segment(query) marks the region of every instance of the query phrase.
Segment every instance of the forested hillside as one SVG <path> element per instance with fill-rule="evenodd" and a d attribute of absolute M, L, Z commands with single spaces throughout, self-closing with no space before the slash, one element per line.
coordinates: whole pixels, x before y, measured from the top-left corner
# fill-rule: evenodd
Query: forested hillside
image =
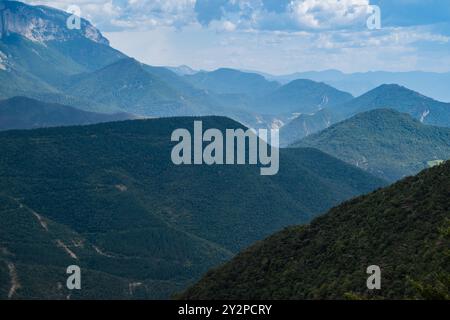
<path fill-rule="evenodd" d="M 450 161 L 442 165 L 427 170 L 414 177 L 407 178 L 389 187 L 341 204 L 308 225 L 288 228 L 251 247 L 223 266 L 209 272 L 203 279 L 179 297 L 186 299 L 450 299 Z M 366 271 L 371 264 L 381 267 L 381 290 L 368 290 L 366 283 L 369 276 Z"/>
<path fill-rule="evenodd" d="M 14 293 L 14 298 L 65 297 L 69 294 L 65 288 L 58 285 L 65 276 L 64 267 L 73 262 L 87 271 L 87 277 L 96 273 L 104 276 L 105 281 L 95 285 L 87 280 L 90 290 L 83 290 L 73 297 L 92 298 L 110 297 L 133 298 L 166 298 L 175 292 L 180 291 L 210 268 L 223 262 L 245 247 L 286 226 L 305 222 L 344 200 L 384 185 L 384 181 L 314 149 L 295 149 L 281 152 L 279 175 L 273 176 L 261 176 L 258 166 L 241 165 L 227 166 L 174 166 L 170 157 L 173 144 L 169 139 L 176 128 L 193 129 L 194 118 L 168 118 L 161 119 L 128 121 L 87 126 L 40 129 L 28 131 L 9 131 L 0 133 L 0 192 L 2 199 L 0 219 L 9 223 L 2 224 L 0 235 L 1 258 L 3 262 L 1 277 L 5 279 L 17 279 L 20 285 Z M 204 128 L 243 128 L 237 122 L 221 117 L 201 118 Z M 8 292 L 12 281 L 1 281 L 1 292 Z"/>

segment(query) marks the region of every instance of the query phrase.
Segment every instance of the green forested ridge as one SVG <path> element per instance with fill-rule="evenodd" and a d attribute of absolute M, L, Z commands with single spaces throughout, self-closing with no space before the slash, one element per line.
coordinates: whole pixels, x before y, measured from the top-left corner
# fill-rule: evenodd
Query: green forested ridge
<path fill-rule="evenodd" d="M 391 186 L 346 202 L 334 208 L 308 225 L 288 228 L 254 245 L 223 266 L 209 272 L 203 279 L 179 297 L 187 299 L 450 299 L 450 162 L 424 171 L 414 177 L 407 178 Z M 366 284 L 367 279 L 366 268 L 371 265 L 378 265 L 381 269 L 381 290 L 368 290 Z"/>
<path fill-rule="evenodd" d="M 336 124 L 316 134 L 307 137 L 293 144 L 292 147 L 314 147 L 351 164 L 359 167 L 375 175 L 390 181 L 394 181 L 409 175 L 413 175 L 426 168 L 434 161 L 450 159 L 450 129 L 441 127 L 425 125 L 406 114 L 388 109 L 379 109 L 358 114 L 352 118 Z"/>
<path fill-rule="evenodd" d="M 327 109 L 323 109 L 313 114 L 302 114 L 297 117 L 293 119 L 280 129 L 280 145 L 283 147 L 287 147 L 305 137 L 318 132 L 327 128 L 336 121 L 334 114 Z"/>
<path fill-rule="evenodd" d="M 0 133 L 0 193 L 3 200 L 0 215 L 2 222 L 0 237 L 0 279 L 11 279 L 8 264 L 15 266 L 20 287 L 14 293 L 14 298 L 64 298 L 70 293 L 58 284 L 66 274 L 63 269 L 70 261 L 88 271 L 86 284 L 90 290 L 82 290 L 73 297 L 162 298 L 179 291 L 211 267 L 221 263 L 243 248 L 285 226 L 304 222 L 344 200 L 372 190 L 384 184 L 381 180 L 314 149 L 281 150 L 280 173 L 275 177 L 262 176 L 256 166 L 174 166 L 170 159 L 171 148 L 170 135 L 175 128 L 187 128 L 192 130 L 194 118 L 168 118 L 162 119 L 130 121 L 84 126 L 41 129 L 26 131 L 8 131 Z M 204 128 L 212 127 L 220 129 L 243 127 L 228 118 L 207 117 L 202 119 Z M 1 281 L 0 292 L 7 292 L 11 286 L 10 281 Z M 65 244 L 79 259 L 74 259 L 64 248 Z M 43 220 L 48 228 L 43 227 L 39 219 Z M 98 276 L 100 281 L 93 287 Z"/>
<path fill-rule="evenodd" d="M 24 97 L 16 97 L 6 100 L 0 100 L 0 130 L 23 129 L 30 129 L 44 127 L 66 126 L 73 125 L 82 125 L 131 119 L 136 118 L 130 114 L 123 113 L 115 114 L 104 114 L 88 112 L 76 109 L 72 107 L 56 104 L 42 102 L 37 100 Z"/>
<path fill-rule="evenodd" d="M 450 127 L 450 104 L 434 100 L 419 93 L 398 85 L 391 84 L 389 85 L 382 85 L 352 100 L 328 107 L 311 115 L 301 115 L 290 122 L 280 130 L 280 137 L 282 145 L 289 145 L 307 136 L 325 129 L 336 123 L 350 118 L 360 113 L 378 109 L 391 109 L 402 113 L 406 113 L 424 124 L 445 127 Z"/>
<path fill-rule="evenodd" d="M 450 104 L 438 101 L 402 86 L 394 84 L 384 84 L 346 103 L 340 105 L 333 109 L 338 115 L 352 116 L 359 113 L 376 109 L 383 108 L 393 109 L 399 112 L 407 113 L 416 119 L 426 124 L 446 127 L 450 127 Z"/>

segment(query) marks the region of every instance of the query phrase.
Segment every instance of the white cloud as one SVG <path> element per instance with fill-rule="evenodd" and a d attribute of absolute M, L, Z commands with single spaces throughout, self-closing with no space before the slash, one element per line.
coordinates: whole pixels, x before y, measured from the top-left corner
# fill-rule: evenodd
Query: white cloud
<path fill-rule="evenodd" d="M 80 7 L 82 17 L 86 18 L 104 31 L 128 29 L 143 30 L 156 27 L 165 26 L 172 26 L 179 27 L 190 24 L 195 23 L 196 19 L 194 9 L 196 0 L 94 0 L 82 0 L 78 1 L 68 0 L 29 0 L 28 3 L 35 4 L 41 4 L 65 10 L 72 5 Z"/>
<path fill-rule="evenodd" d="M 432 71 L 445 71 L 450 69 L 450 58 L 435 64 L 428 62 L 426 68 L 422 67 L 427 55 L 423 51 L 417 50 L 417 43 L 424 42 L 435 44 L 441 47 L 448 46 L 450 38 L 441 36 L 436 36 L 424 27 L 396 28 L 383 30 L 375 33 L 368 30 L 355 32 L 346 30 L 315 32 L 300 31 L 296 32 L 278 31 L 254 31 L 216 32 L 211 28 L 203 28 L 191 26 L 180 30 L 169 28 L 136 33 L 132 32 L 107 34 L 113 45 L 142 61 L 151 64 L 175 66 L 185 64 L 197 69 L 210 70 L 223 67 L 263 71 L 276 74 L 285 74 L 300 71 L 335 69 L 351 72 L 383 70 L 390 71 L 408 71 L 422 69 Z M 440 57 L 448 57 L 448 53 L 442 51 Z"/>
<path fill-rule="evenodd" d="M 370 7 L 369 0 L 296 0 L 289 3 L 288 8 L 289 17 L 290 16 L 300 28 L 317 29 L 325 29 L 345 27 L 349 27 L 356 23 L 364 22 L 367 18 Z"/>
<path fill-rule="evenodd" d="M 82 15 L 92 21 L 110 39 L 113 46 L 149 64 L 170 65 L 186 64 L 199 69 L 212 69 L 225 66 L 246 69 L 252 69 L 275 73 L 288 73 L 298 71 L 326 69 L 332 68 L 350 72 L 356 71 L 381 70 L 402 71 L 422 69 L 436 71 L 450 71 L 450 33 L 442 32 L 432 25 L 401 27 L 385 26 L 380 30 L 368 30 L 366 26 L 368 0 L 277 0 L 276 10 L 268 6 L 270 0 L 79 0 L 75 2 L 82 10 Z M 71 0 L 29 0 L 34 3 L 45 4 L 65 9 L 75 1 Z"/>
<path fill-rule="evenodd" d="M 277 10 L 272 10 L 266 0 L 230 0 L 226 1 L 217 1 L 219 8 L 206 6 L 201 9 L 197 5 L 197 11 L 209 19 L 203 19 L 204 24 L 215 25 L 222 25 L 217 22 L 230 22 L 236 26 L 236 30 L 266 30 L 279 31 L 286 30 L 291 31 L 306 30 L 321 30 L 341 28 L 365 28 L 367 19 L 370 12 L 370 5 L 369 0 L 279 0 Z M 207 0 L 197 0 L 197 3 L 211 3 Z"/>
<path fill-rule="evenodd" d="M 82 15 L 104 30 L 116 29 L 128 29 L 145 30 L 149 28 L 164 26 L 170 26 L 181 27 L 197 23 L 198 14 L 208 14 L 212 9 L 221 13 L 207 22 L 223 30 L 233 31 L 240 30 L 276 30 L 325 29 L 345 27 L 349 27 L 356 24 L 360 27 L 364 27 L 364 19 L 367 15 L 368 0 L 280 0 L 282 10 L 274 11 L 269 9 L 263 0 L 226 0 L 207 2 L 209 7 L 203 8 L 196 4 L 207 0 L 59 0 L 28 0 L 27 3 L 47 5 L 65 10 L 71 5 L 80 6 Z"/>

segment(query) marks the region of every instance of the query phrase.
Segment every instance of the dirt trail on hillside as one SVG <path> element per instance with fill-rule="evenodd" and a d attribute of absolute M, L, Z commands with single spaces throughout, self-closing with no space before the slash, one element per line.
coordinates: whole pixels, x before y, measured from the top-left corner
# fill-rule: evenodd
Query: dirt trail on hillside
<path fill-rule="evenodd" d="M 27 206 L 22 203 L 17 199 L 10 197 L 13 200 L 19 205 L 19 209 L 25 209 L 32 213 L 36 218 L 43 229 L 47 232 L 49 231 L 48 226 L 46 222 L 42 216 Z"/>
<path fill-rule="evenodd" d="M 8 267 L 11 280 L 11 286 L 8 295 L 8 299 L 11 299 L 19 288 L 21 287 L 15 266 L 12 262 L 8 263 Z"/>
<path fill-rule="evenodd" d="M 61 240 L 57 239 L 56 242 L 58 246 L 64 249 L 71 258 L 78 260 L 78 258 L 76 254 L 68 248 L 68 246 L 64 244 Z"/>
<path fill-rule="evenodd" d="M 114 256 L 106 253 L 98 247 L 94 245 L 92 245 L 92 247 L 99 255 L 111 258 L 114 258 Z"/>
<path fill-rule="evenodd" d="M 31 209 L 28 208 L 31 212 L 37 219 L 40 224 L 44 230 L 48 232 L 49 230 L 48 231 L 48 226 L 44 219 L 42 218 L 43 217 Z"/>

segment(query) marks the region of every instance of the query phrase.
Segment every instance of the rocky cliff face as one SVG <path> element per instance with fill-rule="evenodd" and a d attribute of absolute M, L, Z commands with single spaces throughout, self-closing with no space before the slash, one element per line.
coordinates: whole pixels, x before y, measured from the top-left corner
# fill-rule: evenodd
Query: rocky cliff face
<path fill-rule="evenodd" d="M 108 40 L 102 36 L 100 32 L 86 20 L 81 19 L 80 29 L 69 29 L 67 26 L 67 20 L 71 15 L 66 12 L 44 6 L 31 6 L 15 1 L 6 1 L 0 0 L 0 38 L 13 33 L 19 34 L 33 41 L 43 42 L 50 41 L 67 41 L 82 37 L 87 38 L 98 43 L 109 45 Z"/>

